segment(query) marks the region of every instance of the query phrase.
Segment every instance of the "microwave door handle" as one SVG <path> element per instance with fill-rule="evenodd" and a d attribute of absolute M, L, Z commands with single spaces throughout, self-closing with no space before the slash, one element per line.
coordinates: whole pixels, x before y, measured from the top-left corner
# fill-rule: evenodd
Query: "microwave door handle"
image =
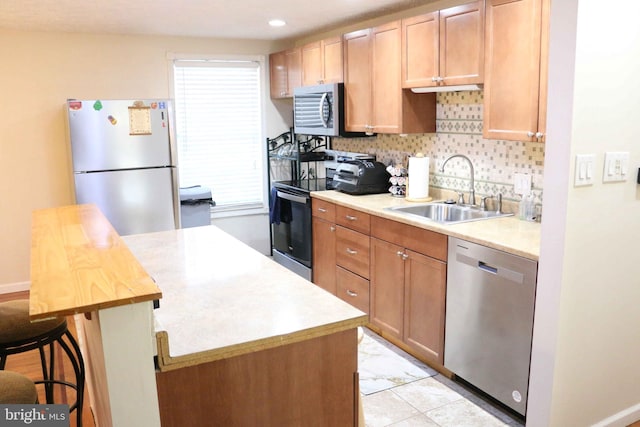
<path fill-rule="evenodd" d="M 324 92 L 321 97 L 319 104 L 319 115 L 323 125 L 326 128 L 328 128 L 329 121 L 329 117 L 325 118 L 323 112 L 323 107 L 327 99 L 328 93 Z"/>
<path fill-rule="evenodd" d="M 306 197 L 293 195 L 293 194 L 286 193 L 279 191 L 277 191 L 277 197 L 291 201 L 306 204 L 308 200 L 308 198 Z"/>

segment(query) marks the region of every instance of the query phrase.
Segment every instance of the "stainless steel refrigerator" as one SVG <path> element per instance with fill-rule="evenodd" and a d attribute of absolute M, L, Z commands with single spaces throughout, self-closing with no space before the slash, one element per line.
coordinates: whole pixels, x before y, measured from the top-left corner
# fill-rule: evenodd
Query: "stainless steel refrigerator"
<path fill-rule="evenodd" d="M 126 235 L 174 229 L 179 227 L 179 204 L 176 156 L 172 141 L 171 106 L 169 100 L 67 100 L 69 138 L 71 148 L 76 204 L 92 203 L 97 205 L 119 234 Z"/>

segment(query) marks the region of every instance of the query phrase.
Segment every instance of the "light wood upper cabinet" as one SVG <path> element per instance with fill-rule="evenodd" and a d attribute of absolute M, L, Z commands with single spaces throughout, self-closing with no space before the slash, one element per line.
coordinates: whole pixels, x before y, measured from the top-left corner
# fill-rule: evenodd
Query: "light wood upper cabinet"
<path fill-rule="evenodd" d="M 321 41 L 311 43 L 307 44 L 302 47 L 301 54 L 302 82 L 303 86 L 313 85 L 318 84 L 323 79 L 322 74 L 322 62 Z"/>
<path fill-rule="evenodd" d="M 403 91 L 400 78 L 401 70 L 401 21 L 395 21 L 374 28 L 356 31 L 344 35 L 343 42 L 344 53 L 345 113 L 345 130 L 350 131 L 376 133 L 418 133 L 435 132 L 435 94 L 415 94 L 409 91 Z"/>
<path fill-rule="evenodd" d="M 490 139 L 499 139 L 523 141 L 543 141 L 546 122 L 546 65 L 548 38 L 548 0 L 487 0 L 485 44 L 485 80 L 483 137 Z"/>
<path fill-rule="evenodd" d="M 324 72 L 323 79 L 325 83 L 338 83 L 343 82 L 343 59 L 342 36 L 337 36 L 332 38 L 326 39 L 321 42 L 323 57 L 322 63 Z"/>
<path fill-rule="evenodd" d="M 482 83 L 484 70 L 484 0 L 474 2 L 402 20 L 402 86 L 406 88 L 444 86 Z"/>
<path fill-rule="evenodd" d="M 484 32 L 485 2 L 484 0 L 455 7 L 440 11 L 440 76 L 444 85 L 457 85 L 482 83 L 484 74 Z"/>
<path fill-rule="evenodd" d="M 292 97 L 294 88 L 302 86 L 301 55 L 301 48 L 295 48 L 271 54 L 269 55 L 270 70 L 270 90 L 271 98 L 288 98 Z"/>
<path fill-rule="evenodd" d="M 345 34 L 343 40 L 344 55 L 345 111 L 345 130 L 350 131 L 367 131 L 371 121 L 371 105 L 372 97 L 371 74 L 371 29 L 365 29 Z"/>
<path fill-rule="evenodd" d="M 342 38 L 338 36 L 307 44 L 302 47 L 301 53 L 302 71 L 302 82 L 303 86 L 330 83 L 338 83 L 343 81 L 343 66 L 342 43 Z"/>
<path fill-rule="evenodd" d="M 438 11 L 401 20 L 402 22 L 402 84 L 403 88 L 437 86 L 436 77 L 440 75 L 439 68 L 439 15 Z"/>
<path fill-rule="evenodd" d="M 402 91 L 400 83 L 401 31 L 400 22 L 396 21 L 391 23 L 373 28 L 371 33 L 372 41 L 372 112 L 371 123 L 374 127 L 374 132 L 385 133 L 401 133 L 401 95 Z"/>

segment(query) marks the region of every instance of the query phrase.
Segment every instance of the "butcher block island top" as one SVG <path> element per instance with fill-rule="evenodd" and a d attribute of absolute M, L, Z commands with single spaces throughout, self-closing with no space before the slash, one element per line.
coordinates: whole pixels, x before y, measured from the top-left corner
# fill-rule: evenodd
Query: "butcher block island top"
<path fill-rule="evenodd" d="M 367 323 L 367 315 L 288 270 L 214 226 L 205 226 L 163 232 L 125 236 L 124 241 L 162 290 L 163 296 L 158 309 L 154 310 L 158 345 L 158 366 L 161 372 L 218 360 L 298 342 L 355 328 Z"/>
<path fill-rule="evenodd" d="M 34 320 L 90 312 L 102 309 L 158 299 L 162 297 L 162 293 L 108 221 L 96 206 L 87 204 L 37 210 L 32 213 L 31 279 L 30 296 L 30 318 Z"/>

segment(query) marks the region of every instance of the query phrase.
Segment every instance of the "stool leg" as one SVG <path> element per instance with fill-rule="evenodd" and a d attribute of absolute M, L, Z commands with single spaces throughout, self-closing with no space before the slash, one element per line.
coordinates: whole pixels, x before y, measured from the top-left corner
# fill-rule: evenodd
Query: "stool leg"
<path fill-rule="evenodd" d="M 82 355 L 79 346 L 68 330 L 64 335 L 73 349 L 73 352 L 68 344 L 60 337 L 59 342 L 60 346 L 64 349 L 72 364 L 74 371 L 76 383 L 76 402 L 70 408 L 70 412 L 76 410 L 77 427 L 82 427 L 82 413 L 84 392 L 85 380 L 85 370 Z"/>
<path fill-rule="evenodd" d="M 54 379 L 54 355 L 53 342 L 49 346 L 49 355 L 50 365 L 48 365 L 46 359 L 45 350 L 43 346 L 38 347 L 41 362 L 41 366 L 43 377 L 43 384 L 45 389 L 46 403 L 50 404 L 54 403 L 53 388 L 53 383 L 50 381 Z"/>
<path fill-rule="evenodd" d="M 4 370 L 5 368 L 7 357 L 7 356 L 3 354 L 4 355 L 0 356 L 0 370 Z"/>

